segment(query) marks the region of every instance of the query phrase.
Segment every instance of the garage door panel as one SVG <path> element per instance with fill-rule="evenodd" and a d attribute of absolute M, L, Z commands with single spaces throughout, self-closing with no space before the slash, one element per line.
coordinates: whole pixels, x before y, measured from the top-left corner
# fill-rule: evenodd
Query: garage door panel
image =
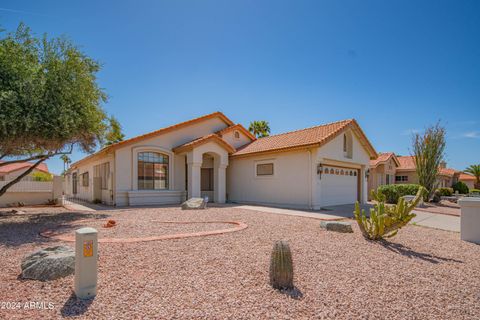
<path fill-rule="evenodd" d="M 358 174 L 357 169 L 343 168 L 332 168 L 328 167 L 322 175 L 320 191 L 321 207 L 345 204 L 351 204 L 356 202 L 358 198 L 358 178 L 356 174 Z M 350 175 L 350 172 L 355 173 L 355 175 Z M 341 172 L 345 173 L 342 176 Z"/>

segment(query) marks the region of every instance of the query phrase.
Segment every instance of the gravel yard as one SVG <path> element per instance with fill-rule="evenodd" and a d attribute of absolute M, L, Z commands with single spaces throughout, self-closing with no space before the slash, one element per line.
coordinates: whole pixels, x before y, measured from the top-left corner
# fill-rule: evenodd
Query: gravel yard
<path fill-rule="evenodd" d="M 480 246 L 460 241 L 459 234 L 413 226 L 403 229 L 387 244 L 369 242 L 363 239 L 355 224 L 353 234 L 339 234 L 325 231 L 319 228 L 320 221 L 315 219 L 265 213 L 229 207 L 198 211 L 182 211 L 176 208 L 154 208 L 102 211 L 92 214 L 69 212 L 62 208 L 22 208 L 27 214 L 0 217 L 0 302 L 22 302 L 22 309 L 0 309 L 0 319 L 53 319 L 72 316 L 90 319 L 190 319 L 194 318 L 223 319 L 323 319 L 480 319 Z M 49 282 L 19 280 L 20 262 L 23 256 L 37 249 L 52 245 L 72 244 L 38 236 L 39 231 L 80 220 L 95 218 L 119 220 L 119 229 L 100 232 L 116 232 L 115 237 L 159 234 L 193 232 L 210 228 L 203 223 L 184 226 L 147 223 L 151 220 L 176 221 L 241 221 L 248 225 L 247 229 L 222 235 L 159 241 L 128 243 L 102 243 L 99 247 L 99 285 L 97 297 L 93 301 L 79 302 L 72 294 L 73 276 Z M 273 289 L 268 284 L 269 259 L 273 241 L 282 239 L 287 240 L 292 250 L 295 267 L 295 285 L 304 296 L 296 300 Z M 23 303 L 30 301 L 53 303 L 53 309 L 41 310 L 23 310 Z M 213 228 L 226 228 L 221 223 Z M 98 227 L 101 222 L 91 222 Z"/>

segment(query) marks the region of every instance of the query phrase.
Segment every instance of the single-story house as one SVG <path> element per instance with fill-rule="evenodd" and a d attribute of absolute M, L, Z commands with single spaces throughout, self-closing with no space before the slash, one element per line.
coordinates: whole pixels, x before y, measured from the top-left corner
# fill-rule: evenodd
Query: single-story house
<path fill-rule="evenodd" d="M 416 171 L 415 156 L 397 156 L 392 152 L 387 152 L 385 153 L 380 153 L 378 158 L 370 161 L 370 172 L 368 182 L 368 186 L 369 192 L 377 188 L 382 185 L 395 184 L 417 184 L 419 180 Z M 454 169 L 446 167 L 446 162 L 441 162 L 437 178 L 438 187 L 450 187 L 455 183 L 459 181 L 466 183 L 471 190 L 474 186 L 475 177 Z"/>
<path fill-rule="evenodd" d="M 97 200 L 107 204 L 120 206 L 158 204 L 177 204 L 191 197 L 209 197 L 210 201 L 221 203 L 227 202 L 250 203 L 300 208 L 317 209 L 326 206 L 367 201 L 367 173 L 370 159 L 377 158 L 377 153 L 355 120 L 345 120 L 258 139 L 241 125 L 235 123 L 219 111 L 201 117 L 167 127 L 111 145 L 71 165 L 67 173 L 65 194 L 90 201 Z"/>
<path fill-rule="evenodd" d="M 9 181 L 14 179 L 25 172 L 29 168 L 35 164 L 28 162 L 20 162 L 18 163 L 13 163 L 6 165 L 0 167 L 0 181 Z M 33 174 L 37 172 L 43 172 L 48 174 L 50 173 L 47 164 L 41 163 L 26 176 L 21 179 L 27 181 L 33 179 Z"/>

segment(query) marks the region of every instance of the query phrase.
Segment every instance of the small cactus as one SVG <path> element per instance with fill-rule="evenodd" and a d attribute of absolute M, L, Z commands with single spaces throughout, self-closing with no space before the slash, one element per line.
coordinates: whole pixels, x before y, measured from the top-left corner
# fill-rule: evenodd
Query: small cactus
<path fill-rule="evenodd" d="M 281 290 L 290 290 L 294 289 L 293 280 L 293 267 L 292 256 L 290 248 L 287 242 L 283 241 L 277 241 L 274 245 L 271 256 L 270 271 L 270 282 L 273 288 Z"/>

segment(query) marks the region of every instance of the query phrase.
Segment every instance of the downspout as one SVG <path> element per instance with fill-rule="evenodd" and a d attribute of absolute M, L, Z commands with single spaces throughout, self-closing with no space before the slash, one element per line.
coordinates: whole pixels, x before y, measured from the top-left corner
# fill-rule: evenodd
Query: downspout
<path fill-rule="evenodd" d="M 312 174 L 312 154 L 311 149 L 308 149 L 309 159 L 308 158 L 309 166 L 308 164 L 309 170 L 308 169 L 309 175 L 309 189 L 308 187 L 309 193 L 309 209 L 312 210 L 313 210 L 313 206 L 312 189 L 312 181 L 313 183 L 312 177 L 315 173 L 314 171 Z"/>
<path fill-rule="evenodd" d="M 116 153 L 114 149 L 113 156 L 113 169 L 112 186 L 112 193 L 113 191 L 112 198 L 113 198 L 112 201 L 113 206 L 116 206 Z"/>

